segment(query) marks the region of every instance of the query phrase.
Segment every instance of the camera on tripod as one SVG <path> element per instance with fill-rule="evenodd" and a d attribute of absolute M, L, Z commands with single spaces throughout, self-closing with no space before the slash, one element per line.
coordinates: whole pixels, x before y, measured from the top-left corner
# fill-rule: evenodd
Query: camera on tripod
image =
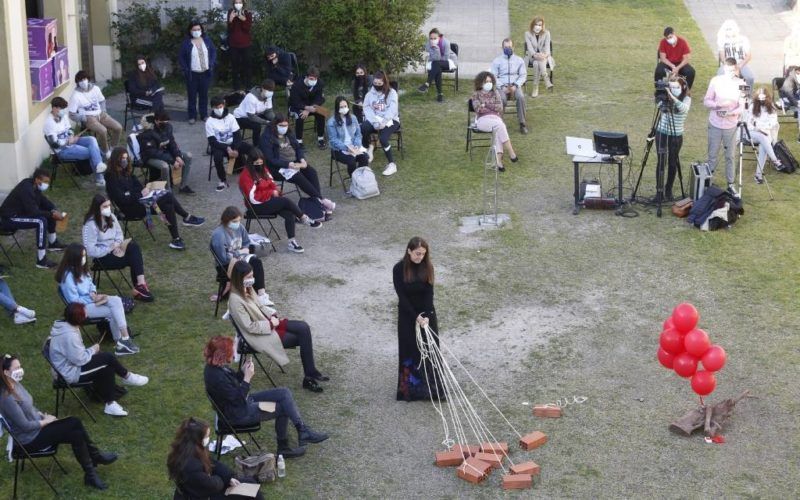
<path fill-rule="evenodd" d="M 665 105 L 663 106 L 671 105 L 672 102 L 668 95 L 670 86 L 668 80 L 666 78 L 659 80 L 655 81 L 654 85 L 655 87 L 655 91 L 654 96 L 658 105 Z"/>

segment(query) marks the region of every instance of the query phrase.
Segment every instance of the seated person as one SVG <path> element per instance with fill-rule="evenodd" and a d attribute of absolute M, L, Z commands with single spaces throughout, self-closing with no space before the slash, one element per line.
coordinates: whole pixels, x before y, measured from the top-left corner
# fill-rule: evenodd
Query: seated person
<path fill-rule="evenodd" d="M 265 164 L 263 156 L 259 149 L 255 148 L 246 167 L 239 176 L 239 187 L 242 194 L 252 206 L 256 216 L 277 215 L 283 217 L 288 240 L 288 250 L 297 253 L 303 253 L 304 249 L 295 239 L 295 220 L 314 228 L 321 227 L 321 222 L 313 220 L 303 213 L 293 201 L 286 197 L 282 196 L 270 173 Z"/>
<path fill-rule="evenodd" d="M 275 114 L 273 108 L 273 99 L 275 87 L 275 83 L 271 80 L 267 79 L 259 86 L 253 87 L 238 106 L 233 112 L 233 116 L 237 119 L 239 126 L 243 129 L 248 129 L 252 130 L 252 142 L 254 147 L 257 146 L 257 142 L 261 136 L 261 127 L 271 122 L 274 118 Z"/>
<path fill-rule="evenodd" d="M 115 399 L 116 390 L 115 375 L 120 377 L 123 385 L 142 386 L 148 383 L 149 378 L 129 371 L 122 365 L 114 354 L 107 352 L 101 352 L 99 343 L 86 349 L 82 339 L 80 328 L 86 321 L 87 315 L 85 306 L 80 303 L 71 303 L 64 309 L 64 319 L 55 321 L 50 332 L 51 340 L 49 354 L 52 363 L 60 375 L 70 384 L 91 381 L 93 389 L 105 404 L 104 413 L 113 416 L 127 416 L 127 413 Z"/>
<path fill-rule="evenodd" d="M 296 136 L 299 143 L 303 144 L 304 126 L 304 121 L 312 114 L 315 121 L 315 129 L 317 137 L 317 144 L 320 149 L 325 148 L 324 130 L 327 113 L 321 105 L 325 102 L 324 91 L 324 84 L 319 77 L 319 72 L 313 65 L 308 70 L 302 85 L 293 86 L 289 99 L 289 114 L 295 117 Z"/>
<path fill-rule="evenodd" d="M 89 73 L 81 69 L 75 76 L 76 87 L 69 100 L 68 108 L 70 119 L 96 134 L 98 145 L 105 155 L 109 155 L 111 147 L 118 145 L 123 129 L 122 125 L 110 116 L 106 111 L 106 100 L 99 87 L 91 82 Z M 109 144 L 108 137 L 109 132 L 112 136 Z"/>
<path fill-rule="evenodd" d="M 9 315 L 13 317 L 14 324 L 23 324 L 35 321 L 36 319 L 36 315 L 35 311 L 19 305 L 15 300 L 8 284 L 5 280 L 3 276 L 0 276 L 0 305 L 7 311 Z M 1 270 L 0 274 L 4 274 Z"/>
<path fill-rule="evenodd" d="M 653 80 L 657 81 L 665 78 L 679 75 L 684 77 L 689 90 L 691 90 L 695 76 L 695 69 L 690 65 L 691 53 L 691 49 L 686 39 L 677 35 L 672 27 L 665 27 L 663 34 L 664 36 L 659 44 L 658 50 L 659 62 L 656 67 Z"/>
<path fill-rule="evenodd" d="M 368 154 L 371 160 L 373 148 L 370 137 L 373 133 L 377 134 L 388 163 L 382 173 L 385 177 L 395 174 L 397 170 L 390 141 L 392 135 L 400 128 L 398 95 L 395 89 L 391 87 L 391 83 L 387 74 L 380 69 L 374 73 L 372 87 L 365 97 L 363 106 L 364 114 L 364 120 L 361 125 L 362 139 L 362 146 L 368 149 Z"/>
<path fill-rule="evenodd" d="M 150 108 L 154 111 L 159 111 L 164 109 L 163 99 L 164 89 L 161 85 L 153 69 L 147 62 L 145 56 L 137 56 L 136 61 L 137 69 L 131 72 L 128 78 L 128 89 L 132 103 L 141 107 Z"/>
<path fill-rule="evenodd" d="M 229 113 L 225 105 L 224 97 L 218 96 L 211 99 L 211 113 L 205 123 L 205 129 L 206 135 L 219 181 L 215 191 L 221 191 L 228 187 L 224 160 L 226 156 L 232 159 L 237 159 L 242 155 L 246 155 L 250 152 L 251 146 L 242 141 L 240 127 L 234 116 Z"/>
<path fill-rule="evenodd" d="M 754 83 L 754 74 L 748 64 L 752 57 L 749 39 L 745 36 L 741 34 L 738 24 L 732 19 L 725 20 L 717 33 L 717 47 L 720 66 L 716 75 L 722 75 L 724 71 L 724 66 L 723 62 L 728 58 L 735 58 L 740 77 L 745 80 L 748 86 L 752 87 Z"/>
<path fill-rule="evenodd" d="M 362 136 L 359 124 L 352 112 L 347 100 L 342 96 L 337 96 L 334 105 L 334 114 L 327 121 L 327 132 L 330 143 L 331 152 L 335 160 L 347 166 L 347 171 L 350 177 L 357 168 L 369 166 L 369 157 L 362 143 Z"/>
<path fill-rule="evenodd" d="M 57 221 L 63 220 L 64 216 L 43 193 L 50 185 L 50 172 L 39 167 L 34 172 L 31 178 L 24 179 L 15 186 L 0 206 L 0 225 L 7 230 L 36 229 L 37 253 L 36 267 L 42 269 L 49 269 L 53 268 L 57 265 L 46 257 L 46 250 L 53 251 L 61 251 L 66 247 L 56 237 L 55 229 Z"/>
<path fill-rule="evenodd" d="M 492 61 L 491 70 L 496 80 L 496 85 L 502 96 L 504 106 L 508 99 L 513 96 L 516 103 L 516 110 L 518 121 L 520 125 L 520 133 L 524 134 L 528 134 L 526 115 L 527 111 L 525 97 L 522 88 L 527 79 L 527 70 L 525 62 L 522 58 L 514 54 L 513 49 L 513 41 L 509 38 L 505 38 L 502 43 L 503 54 L 499 55 Z"/>
<path fill-rule="evenodd" d="M 137 242 L 130 239 L 125 239 L 121 225 L 113 213 L 111 203 L 103 194 L 96 194 L 91 201 L 90 206 L 84 218 L 84 223 L 82 231 L 82 240 L 88 256 L 98 261 L 106 269 L 113 270 L 130 268 L 131 281 L 134 285 L 133 294 L 136 299 L 148 302 L 153 302 L 154 298 L 145 280 L 143 259 L 141 249 Z"/>
<path fill-rule="evenodd" d="M 540 78 L 544 79 L 547 90 L 552 91 L 553 85 L 547 70 L 548 64 L 552 70 L 554 66 L 554 61 L 550 52 L 551 44 L 551 36 L 549 30 L 546 29 L 544 20 L 541 16 L 537 16 L 532 19 L 529 30 L 524 33 L 526 52 L 526 57 L 528 64 L 533 70 L 533 75 L 531 97 L 538 97 L 539 83 Z"/>
<path fill-rule="evenodd" d="M 358 120 L 359 124 L 363 122 L 364 117 L 363 108 L 363 102 L 366 95 L 369 91 L 372 85 L 372 80 L 368 73 L 365 65 L 360 63 L 356 67 L 352 86 L 353 90 L 353 113 Z"/>
<path fill-rule="evenodd" d="M 788 76 L 784 80 L 779 92 L 781 98 L 780 103 L 780 108 L 793 107 L 798 108 L 798 100 L 800 100 L 800 66 L 794 66 L 789 68 Z M 800 112 L 798 115 L 798 126 L 800 129 Z M 798 136 L 798 140 L 800 143 L 800 136 Z"/>
<path fill-rule="evenodd" d="M 777 114 L 770 95 L 765 88 L 761 87 L 753 92 L 752 110 L 748 122 L 748 128 L 753 145 L 758 145 L 757 166 L 754 178 L 758 184 L 763 184 L 763 169 L 768 156 L 779 172 L 782 168 L 782 162 L 776 157 L 773 146 L 778 137 L 779 125 Z"/>
<path fill-rule="evenodd" d="M 132 165 L 126 148 L 118 147 L 113 150 L 108 163 L 110 168 L 107 172 L 107 181 L 106 190 L 110 199 L 126 218 L 133 219 L 147 218 L 151 215 L 154 203 L 161 212 L 166 220 L 169 232 L 172 238 L 169 247 L 178 250 L 185 250 L 185 245 L 179 233 L 178 228 L 177 216 L 181 216 L 183 225 L 197 227 L 204 225 L 205 219 L 189 214 L 176 199 L 171 190 L 159 190 L 152 194 L 150 190 L 142 186 L 137 177 L 132 174 Z"/>
<path fill-rule="evenodd" d="M 290 362 L 283 348 L 299 347 L 304 374 L 302 387 L 313 392 L 322 392 L 323 388 L 317 382 L 330 380 L 316 369 L 313 352 L 311 331 L 309 325 L 304 321 L 280 319 L 276 310 L 266 305 L 261 304 L 254 289 L 255 283 L 253 268 L 245 261 L 240 260 L 234 264 L 230 275 L 231 289 L 228 306 L 232 318 L 251 347 L 255 350 L 266 354 L 282 367 Z"/>
<path fill-rule="evenodd" d="M 457 55 L 451 49 L 450 42 L 441 34 L 436 27 L 429 31 L 429 36 L 424 48 L 427 58 L 426 69 L 427 67 L 427 81 L 417 89 L 421 92 L 427 92 L 431 84 L 434 83 L 437 91 L 437 102 L 443 102 L 442 85 L 442 72 L 447 71 L 454 70 L 456 66 Z"/>
<path fill-rule="evenodd" d="M 98 294 L 92 279 L 87 262 L 87 256 L 85 248 L 77 243 L 71 243 L 67 248 L 56 272 L 55 278 L 59 286 L 60 293 L 67 303 L 79 302 L 85 305 L 87 318 L 108 318 L 113 339 L 116 341 L 115 354 L 119 356 L 138 353 L 139 349 L 130 336 L 121 297 Z"/>
<path fill-rule="evenodd" d="M 95 183 L 99 188 L 106 185 L 102 174 L 106 171 L 107 167 L 103 160 L 102 154 L 95 137 L 85 135 L 81 136 L 74 135 L 70 121 L 67 115 L 67 101 L 61 97 L 56 97 L 51 100 L 51 112 L 46 118 L 43 130 L 46 139 L 51 148 L 61 161 L 88 160 L 95 174 Z"/>
<path fill-rule="evenodd" d="M 800 23 L 795 23 L 792 28 L 791 34 L 787 36 L 784 41 L 784 77 L 788 76 L 790 67 L 796 66 L 800 66 Z"/>
<path fill-rule="evenodd" d="M 173 175 L 179 175 L 181 180 L 179 189 L 179 193 L 190 195 L 196 194 L 188 185 L 188 180 L 191 167 L 192 155 L 181 151 L 175 140 L 169 114 L 164 110 L 154 113 L 154 126 L 140 133 L 138 139 L 141 149 L 142 160 L 147 166 L 160 172 L 160 177 L 155 178 L 168 182 L 169 185 L 173 185 Z M 152 174 L 149 180 L 154 180 Z"/>
<path fill-rule="evenodd" d="M 332 214 L 336 204 L 322 196 L 318 175 L 315 169 L 307 163 L 302 145 L 295 138 L 290 131 L 288 119 L 279 113 L 271 124 L 267 126 L 260 141 L 260 149 L 266 158 L 267 166 L 273 178 L 279 181 L 285 180 L 295 185 L 310 197 L 318 199 L 328 215 Z"/>
<path fill-rule="evenodd" d="M 485 132 L 495 132 L 495 149 L 497 161 L 497 167 L 500 172 L 505 171 L 505 167 L 502 161 L 504 149 L 508 151 L 510 160 L 517 163 L 518 159 L 512 145 L 504 122 L 502 118 L 504 107 L 501 93 L 496 87 L 496 81 L 494 75 L 488 71 L 482 71 L 474 80 L 474 92 L 471 98 L 473 108 L 476 114 L 476 126 L 478 130 Z"/>
<path fill-rule="evenodd" d="M 206 499 L 213 500 L 248 500 L 252 498 L 263 500 L 263 496 L 260 491 L 253 497 L 238 495 L 226 495 L 226 489 L 239 485 L 240 481 L 235 478 L 234 472 L 221 462 L 213 459 L 208 450 L 211 431 L 207 422 L 191 417 L 182 422 L 171 445 L 171 449 L 167 461 L 169 477 L 175 484 L 174 500 Z"/>
<path fill-rule="evenodd" d="M 268 47 L 265 55 L 266 59 L 266 69 L 267 77 L 277 85 L 281 85 L 287 87 L 292 87 L 294 76 L 293 72 L 294 70 L 292 63 L 290 54 L 275 46 Z"/>
<path fill-rule="evenodd" d="M 240 260 L 248 261 L 253 269 L 255 281 L 253 286 L 257 293 L 259 303 L 263 305 L 273 305 L 265 289 L 264 269 L 261 260 L 253 253 L 248 233 L 245 227 L 241 224 L 242 214 L 238 207 L 230 206 L 225 208 L 221 216 L 220 225 L 212 232 L 211 241 L 211 248 L 219 264 L 223 267 L 223 271 L 229 276 L 233 265 Z"/>
<path fill-rule="evenodd" d="M 274 419 L 277 439 L 277 448 L 276 455 L 280 454 L 287 458 L 299 457 L 305 453 L 305 445 L 309 443 L 318 443 L 328 439 L 328 434 L 316 432 L 303 422 L 290 390 L 286 388 L 277 388 L 261 391 L 250 395 L 250 382 L 254 374 L 254 365 L 252 359 L 245 361 L 240 372 L 235 372 L 227 365 L 233 361 L 234 341 L 232 337 L 215 336 L 210 339 L 206 345 L 203 353 L 206 361 L 204 377 L 206 391 L 222 413 L 232 425 L 247 425 L 262 421 Z M 298 433 L 298 446 L 294 448 L 290 447 L 287 429 L 290 419 Z M 275 402 L 275 412 L 261 411 L 258 402 Z"/>
<path fill-rule="evenodd" d="M 96 465 L 109 465 L 118 459 L 115 453 L 102 452 L 95 446 L 80 419 L 76 417 L 65 417 L 59 418 L 39 411 L 34 405 L 32 397 L 21 383 L 25 372 L 17 357 L 7 354 L 2 358 L 2 383 L 0 383 L 0 414 L 6 419 L 16 438 L 29 452 L 44 450 L 60 444 L 70 444 L 76 460 L 81 466 L 84 472 L 84 484 L 102 490 L 107 489 L 107 485 L 97 476 Z"/>

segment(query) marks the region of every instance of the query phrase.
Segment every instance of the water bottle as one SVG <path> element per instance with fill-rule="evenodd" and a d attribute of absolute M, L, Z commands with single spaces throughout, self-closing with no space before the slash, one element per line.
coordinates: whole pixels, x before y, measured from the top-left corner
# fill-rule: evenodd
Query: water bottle
<path fill-rule="evenodd" d="M 286 476 L 286 468 L 284 459 L 282 454 L 278 456 L 277 467 L 277 473 L 278 477 L 282 478 Z"/>

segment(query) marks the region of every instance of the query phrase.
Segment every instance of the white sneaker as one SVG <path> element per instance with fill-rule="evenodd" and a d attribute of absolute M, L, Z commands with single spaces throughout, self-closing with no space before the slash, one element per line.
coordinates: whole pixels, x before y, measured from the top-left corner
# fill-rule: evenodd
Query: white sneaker
<path fill-rule="evenodd" d="M 149 378 L 145 376 L 139 375 L 129 371 L 127 378 L 123 378 L 121 382 L 123 385 L 138 386 L 142 386 L 148 384 Z"/>
<path fill-rule="evenodd" d="M 265 293 L 261 295 L 258 295 L 258 301 L 261 305 L 268 306 L 274 306 L 274 304 L 270 299 L 268 294 L 266 293 Z"/>
<path fill-rule="evenodd" d="M 109 150 L 105 153 L 105 156 L 106 160 L 110 159 L 111 153 L 113 151 Z"/>
<path fill-rule="evenodd" d="M 325 198 L 323 198 L 322 200 L 321 198 L 321 203 L 327 212 L 331 213 L 335 210 L 336 204 L 336 203 L 329 199 Z"/>
<path fill-rule="evenodd" d="M 123 409 L 116 401 L 111 401 L 113 402 L 105 404 L 104 413 L 113 416 L 118 416 L 120 417 L 128 415 L 128 412 Z"/>
<path fill-rule="evenodd" d="M 29 318 L 34 319 L 35 319 L 36 315 L 35 311 L 33 310 L 28 309 L 22 306 L 18 306 L 16 312 Z"/>
<path fill-rule="evenodd" d="M 370 145 L 367 150 L 368 158 L 368 162 L 371 164 L 374 158 L 374 146 L 372 145 Z"/>
<path fill-rule="evenodd" d="M 14 324 L 18 325 L 33 322 L 36 320 L 35 317 L 29 317 L 25 315 L 15 311 L 14 316 Z"/>
<path fill-rule="evenodd" d="M 222 320 L 224 320 L 226 321 L 230 319 L 230 311 L 228 310 L 226 310 L 224 314 L 222 316 Z"/>
<path fill-rule="evenodd" d="M 95 173 L 98 174 L 102 174 L 107 170 L 107 166 L 105 162 L 101 162 L 96 166 Z"/>
<path fill-rule="evenodd" d="M 397 172 L 397 168 L 396 163 L 392 162 L 387 165 L 385 169 L 383 170 L 382 175 L 386 176 L 390 176 L 396 173 Z"/>
<path fill-rule="evenodd" d="M 102 175 L 99 175 L 96 177 L 95 184 L 98 187 L 105 187 L 106 183 L 105 180 Z"/>

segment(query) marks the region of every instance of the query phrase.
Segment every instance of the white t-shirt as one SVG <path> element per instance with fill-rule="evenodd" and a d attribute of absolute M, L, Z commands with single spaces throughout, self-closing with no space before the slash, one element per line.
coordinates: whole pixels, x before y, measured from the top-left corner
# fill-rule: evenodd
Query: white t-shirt
<path fill-rule="evenodd" d="M 206 137 L 215 137 L 218 142 L 230 145 L 233 141 L 233 134 L 240 129 L 235 117 L 229 113 L 222 118 L 218 118 L 212 112 L 207 119 L 205 123 L 206 133 Z"/>
<path fill-rule="evenodd" d="M 239 118 L 246 118 L 250 114 L 259 115 L 265 111 L 272 108 L 272 97 L 267 98 L 264 102 L 250 92 L 245 97 L 237 108 L 233 112 L 234 117 Z"/>
<path fill-rule="evenodd" d="M 749 39 L 745 36 L 741 35 L 734 40 L 727 39 L 723 43 L 718 45 L 718 52 L 723 52 L 723 58 L 733 57 L 739 63 L 744 59 L 746 55 L 750 53 L 750 44 Z"/>
<path fill-rule="evenodd" d="M 69 118 L 63 117 L 58 122 L 50 112 L 46 119 L 43 129 L 44 134 L 50 144 L 57 143 L 58 147 L 54 149 L 58 152 L 66 145 L 69 137 L 73 135 Z"/>
<path fill-rule="evenodd" d="M 90 90 L 85 92 L 77 89 L 73 92 L 69 100 L 68 109 L 69 112 L 81 116 L 99 116 L 102 112 L 102 108 L 100 104 L 106 100 L 97 84 L 93 85 Z"/>

